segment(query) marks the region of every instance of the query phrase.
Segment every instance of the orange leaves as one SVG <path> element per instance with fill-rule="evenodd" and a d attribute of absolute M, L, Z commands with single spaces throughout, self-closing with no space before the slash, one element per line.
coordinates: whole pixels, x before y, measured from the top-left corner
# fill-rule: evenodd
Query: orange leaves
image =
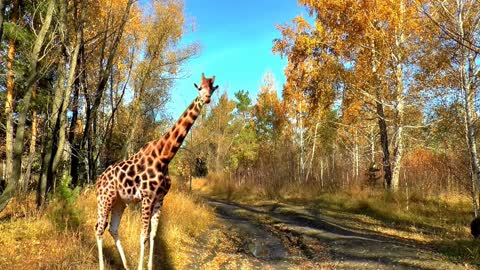
<path fill-rule="evenodd" d="M 272 140 L 272 136 L 276 136 L 280 135 L 283 122 L 285 118 L 283 106 L 278 97 L 274 76 L 268 71 L 264 76 L 262 85 L 259 90 L 256 103 L 253 109 L 253 113 L 255 120 L 256 130 L 259 136 L 264 139 L 268 138 Z"/>
<path fill-rule="evenodd" d="M 404 166 L 407 168 L 411 169 L 415 167 L 425 168 L 426 167 L 431 167 L 429 168 L 435 167 L 439 161 L 439 156 L 434 153 L 431 151 L 424 148 L 418 147 L 406 155 L 404 161 Z"/>
<path fill-rule="evenodd" d="M 297 16 L 291 21 L 294 23 L 295 23 L 297 31 L 301 32 L 305 31 L 309 31 L 310 29 L 310 25 L 305 19 L 303 16 Z"/>
<path fill-rule="evenodd" d="M 280 113 L 281 111 L 281 106 L 282 106 L 277 94 L 277 90 L 274 77 L 272 73 L 268 72 L 263 76 L 263 85 L 260 87 L 257 98 L 257 102 L 255 105 L 255 111 L 260 115 L 268 114 L 267 110 L 272 110 L 273 112 Z"/>

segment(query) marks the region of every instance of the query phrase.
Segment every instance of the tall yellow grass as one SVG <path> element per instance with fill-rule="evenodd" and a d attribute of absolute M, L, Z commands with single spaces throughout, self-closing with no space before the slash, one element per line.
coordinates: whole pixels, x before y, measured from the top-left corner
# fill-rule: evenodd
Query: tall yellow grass
<path fill-rule="evenodd" d="M 49 206 L 45 211 L 38 213 L 34 209 L 34 198 L 31 196 L 21 201 L 12 201 L 7 210 L 0 215 L 0 249 L 3 253 L 0 257 L 0 269 L 98 269 L 96 242 L 93 229 L 96 222 L 96 201 L 93 188 L 84 189 L 76 202 L 76 206 L 82 209 L 84 223 L 78 228 L 59 231 L 49 218 L 49 214 L 54 206 Z M 192 244 L 208 227 L 215 219 L 213 212 L 197 198 L 184 192 L 173 190 L 165 198 L 160 224 L 155 243 L 155 263 L 169 268 L 182 269 L 189 261 Z M 139 208 L 135 206 L 129 206 L 126 210 L 120 226 L 120 236 L 130 268 L 136 268 L 139 254 L 140 216 Z M 107 269 L 122 269 L 121 260 L 110 235 L 106 231 L 104 239 L 104 249 Z"/>

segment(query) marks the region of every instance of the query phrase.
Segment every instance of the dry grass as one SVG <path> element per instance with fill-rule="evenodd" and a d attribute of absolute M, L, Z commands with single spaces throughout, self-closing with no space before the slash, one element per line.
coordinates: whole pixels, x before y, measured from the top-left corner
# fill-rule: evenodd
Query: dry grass
<path fill-rule="evenodd" d="M 355 189 L 334 193 L 322 193 L 311 187 L 305 189 L 298 185 L 292 185 L 288 188 L 276 190 L 275 201 L 304 206 L 313 211 L 320 210 L 322 214 L 340 218 L 345 225 L 379 232 L 384 234 L 420 242 L 430 245 L 447 256 L 456 260 L 474 263 L 480 261 L 480 244 L 470 238 L 468 227 L 471 217 L 470 198 L 461 195 L 441 194 L 435 197 L 424 198 L 418 194 L 409 195 L 408 200 L 405 193 L 392 196 L 381 191 Z M 80 226 L 61 229 L 52 222 L 51 214 L 57 206 L 55 202 L 42 212 L 36 212 L 33 195 L 10 202 L 6 210 L 0 214 L 0 248 L 2 252 L 0 259 L 0 269 L 97 269 L 97 252 L 93 228 L 96 221 L 96 201 L 93 188 L 86 188 L 80 194 L 75 203 L 80 212 L 82 222 Z M 213 211 L 196 197 L 178 190 L 172 190 L 165 199 L 160 226 L 156 241 L 156 262 L 163 267 L 169 269 L 188 269 L 190 263 L 207 262 L 212 269 L 224 265 L 227 258 L 233 259 L 232 250 L 235 243 L 227 241 L 223 235 L 228 232 L 222 229 L 212 233 L 210 228 L 216 221 Z M 211 179 L 196 179 L 193 183 L 194 190 L 224 198 L 249 203 L 272 199 L 272 192 L 267 188 L 228 181 L 220 175 L 216 175 Z M 138 207 L 129 206 L 124 215 L 120 228 L 120 235 L 130 268 L 136 267 L 139 253 L 140 213 Z M 107 260 L 107 269 L 121 269 L 121 260 L 108 232 L 105 237 L 105 256 Z M 211 246 L 215 248 L 202 250 L 204 246 Z M 174 183 L 173 187 L 179 187 L 179 183 Z M 224 244 L 227 248 L 219 248 Z"/>
<path fill-rule="evenodd" d="M 368 217 L 372 222 L 376 221 L 386 225 L 415 233 L 423 233 L 433 238 L 452 239 L 469 237 L 469 231 L 468 226 L 472 218 L 470 202 L 468 197 L 457 195 L 430 197 L 429 198 L 411 197 L 407 200 L 403 194 L 391 195 L 382 191 L 376 191 L 369 190 L 365 191 L 330 193 L 319 194 L 315 200 L 316 205 L 334 210 L 341 210 L 350 214 L 357 214 L 362 217 Z"/>
<path fill-rule="evenodd" d="M 82 218 L 83 222 L 77 229 L 70 228 L 60 231 L 53 223 L 49 217 L 54 205 L 50 205 L 47 210 L 36 214 L 33 195 L 20 201 L 12 201 L 0 217 L 0 248 L 2 252 L 0 259 L 0 269 L 98 269 L 96 243 L 93 229 L 96 222 L 96 201 L 93 188 L 88 188 L 82 191 L 75 204 L 78 208 L 82 209 Z M 156 239 L 156 262 L 170 268 L 182 269 L 187 264 L 195 239 L 205 232 L 209 226 L 215 219 L 213 212 L 195 197 L 180 191 L 173 190 L 165 198 L 160 227 Z M 126 209 L 120 227 L 120 235 L 127 257 L 128 264 L 132 268 L 136 268 L 139 253 L 140 213 L 138 207 L 130 206 Z M 106 232 L 104 246 L 107 269 L 121 269 L 121 261 L 111 237 Z"/>
<path fill-rule="evenodd" d="M 426 197 L 419 192 L 401 193 L 392 195 L 380 189 L 364 189 L 354 186 L 349 189 L 336 192 L 322 192 L 314 183 L 302 184 L 295 183 L 278 189 L 274 197 L 277 202 L 304 206 L 315 211 L 341 219 L 344 225 L 375 231 L 383 234 L 419 242 L 430 246 L 454 260 L 476 264 L 480 261 L 480 242 L 473 240 L 469 232 L 469 224 L 473 218 L 471 200 L 468 196 L 457 194 L 439 194 L 435 196 Z M 207 180 L 202 180 L 201 191 L 222 198 L 250 204 L 272 199 L 271 193 L 266 192 L 268 187 L 252 185 L 242 185 L 217 177 Z"/>
<path fill-rule="evenodd" d="M 467 196 L 455 194 L 440 194 L 434 197 L 425 198 L 417 194 L 407 199 L 405 194 L 400 194 L 393 196 L 380 191 L 368 191 L 341 192 L 333 194 L 322 194 L 317 197 L 312 204 L 316 208 L 328 209 L 328 214 L 340 216 L 347 222 L 355 223 L 361 227 L 387 235 L 416 241 L 430 246 L 454 261 L 470 263 L 477 266 L 480 259 L 480 242 L 473 239 L 470 235 L 469 224 L 473 218 L 471 200 Z"/>
<path fill-rule="evenodd" d="M 225 199 L 246 202 L 251 202 L 256 201 L 260 198 L 265 199 L 279 198 L 278 190 L 273 190 L 271 187 L 258 185 L 253 185 L 240 181 L 230 179 L 225 175 L 221 173 L 209 173 L 208 178 L 202 178 L 194 179 L 192 185 L 192 189 L 205 195 L 217 197 Z"/>
<path fill-rule="evenodd" d="M 0 247 L 2 251 L 2 255 L 0 258 L 0 269 L 95 269 L 97 266 L 94 253 L 95 247 L 85 239 L 85 233 L 78 230 L 73 231 L 69 230 L 62 231 L 58 231 L 57 227 L 49 220 L 48 215 L 52 210 L 51 206 L 43 212 L 39 213 L 35 210 L 34 196 L 30 195 L 29 197 L 11 201 L 6 209 L 0 217 Z"/>

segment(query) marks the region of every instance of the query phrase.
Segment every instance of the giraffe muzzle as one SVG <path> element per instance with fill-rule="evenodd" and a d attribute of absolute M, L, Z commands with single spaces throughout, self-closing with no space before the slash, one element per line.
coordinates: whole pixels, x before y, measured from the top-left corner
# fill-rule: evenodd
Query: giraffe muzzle
<path fill-rule="evenodd" d="M 211 100 L 211 96 L 209 95 L 205 95 L 204 98 L 204 102 L 207 104 L 209 104 Z"/>

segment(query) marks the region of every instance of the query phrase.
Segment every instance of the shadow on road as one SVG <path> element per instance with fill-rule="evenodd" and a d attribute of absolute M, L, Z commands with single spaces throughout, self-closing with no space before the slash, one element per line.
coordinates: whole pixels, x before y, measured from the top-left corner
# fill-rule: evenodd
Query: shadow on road
<path fill-rule="evenodd" d="M 219 217 L 234 224 L 249 223 L 261 226 L 265 232 L 272 233 L 287 245 L 293 245 L 300 249 L 307 259 L 314 259 L 310 254 L 314 254 L 312 246 L 317 245 L 324 246 L 328 251 L 330 263 L 333 269 L 422 269 L 427 270 L 432 269 L 468 269 L 461 265 L 453 263 L 431 249 L 427 245 L 398 237 L 391 236 L 367 229 L 361 229 L 347 226 L 341 218 L 324 215 L 320 212 L 293 205 L 273 203 L 265 203 L 261 205 L 250 206 L 222 200 L 206 198 L 207 202 L 215 208 Z"/>

